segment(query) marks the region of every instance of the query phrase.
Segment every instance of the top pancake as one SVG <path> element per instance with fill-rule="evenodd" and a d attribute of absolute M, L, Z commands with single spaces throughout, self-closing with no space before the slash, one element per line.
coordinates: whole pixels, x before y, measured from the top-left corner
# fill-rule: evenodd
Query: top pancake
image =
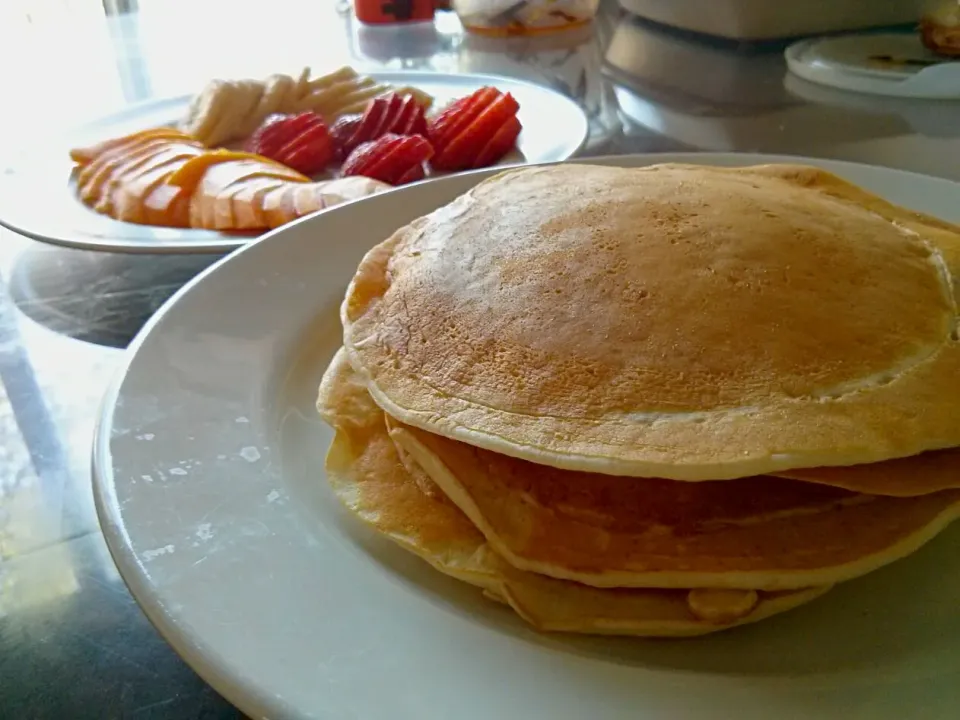
<path fill-rule="evenodd" d="M 367 254 L 349 288 L 342 310 L 347 352 L 380 407 L 406 424 L 515 457 L 566 469 L 688 480 L 726 479 L 805 467 L 862 464 L 960 445 L 960 342 L 958 336 L 960 237 L 953 226 L 894 206 L 824 171 L 795 165 L 728 169 L 673 165 L 636 169 L 564 165 L 508 171 L 482 183 L 444 208 L 413 222 Z"/>

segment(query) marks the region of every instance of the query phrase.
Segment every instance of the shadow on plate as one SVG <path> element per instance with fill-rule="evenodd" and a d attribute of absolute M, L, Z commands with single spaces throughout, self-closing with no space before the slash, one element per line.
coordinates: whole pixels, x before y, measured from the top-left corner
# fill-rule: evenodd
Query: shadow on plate
<path fill-rule="evenodd" d="M 170 296 L 184 284 L 219 258 L 215 255 L 151 255 L 102 253 L 64 248 L 39 246 L 20 253 L 11 271 L 8 290 L 16 306 L 31 319 L 55 332 L 87 342 L 124 349 L 144 324 Z"/>

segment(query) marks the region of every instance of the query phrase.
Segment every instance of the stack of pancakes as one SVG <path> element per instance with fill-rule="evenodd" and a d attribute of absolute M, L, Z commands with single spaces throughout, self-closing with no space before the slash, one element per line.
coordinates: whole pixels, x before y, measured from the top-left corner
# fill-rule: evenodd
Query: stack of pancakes
<path fill-rule="evenodd" d="M 397 232 L 367 254 L 350 285 L 342 309 L 344 344 L 322 380 L 318 408 L 336 431 L 326 470 L 337 496 L 361 519 L 445 573 L 478 586 L 540 629 L 632 635 L 695 635 L 759 620 L 812 600 L 841 583 L 915 552 L 960 513 L 960 229 L 900 208 L 821 170 L 793 165 L 727 169 L 672 165 L 635 169 L 570 165 L 507 171 Z"/>

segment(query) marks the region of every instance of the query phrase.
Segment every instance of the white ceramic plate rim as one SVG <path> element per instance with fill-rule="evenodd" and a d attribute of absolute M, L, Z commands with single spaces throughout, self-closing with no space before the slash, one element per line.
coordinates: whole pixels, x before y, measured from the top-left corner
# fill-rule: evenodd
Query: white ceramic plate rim
<path fill-rule="evenodd" d="M 140 528 L 127 526 L 123 508 L 117 501 L 118 484 L 128 484 L 134 476 L 118 477 L 114 469 L 115 458 L 111 445 L 114 418 L 122 404 L 136 398 L 124 394 L 124 386 L 145 362 L 141 354 L 147 341 L 170 330 L 166 321 L 177 314 L 189 311 L 191 292 L 214 278 L 227 279 L 235 266 L 280 251 L 284 236 L 308 226 L 325 224 L 327 218 L 314 216 L 274 232 L 210 267 L 176 293 L 145 326 L 130 347 L 126 362 L 105 396 L 93 449 L 93 479 L 97 509 L 110 551 L 133 595 L 160 632 L 204 679 L 251 717 L 336 717 L 317 707 L 292 707 L 274 692 L 268 679 L 251 672 L 251 657 L 228 656 L 204 639 L 202 631 L 194 633 L 185 617 L 187 607 L 153 584 L 142 559 L 143 547 L 137 547 Z M 960 190 L 956 183 L 907 172 L 844 162 L 785 156 L 711 153 L 671 153 L 590 159 L 576 162 L 635 166 L 674 161 L 716 165 L 742 165 L 778 162 L 794 162 L 818 165 L 834 172 L 861 177 L 881 177 L 907 185 L 922 187 L 919 198 L 939 195 L 943 198 Z M 727 683 L 733 687 L 726 697 L 743 700 L 757 693 L 786 692 L 777 678 L 750 678 L 746 686 L 736 678 L 697 680 L 716 693 L 726 692 Z M 862 682 L 838 689 L 822 679 L 822 687 L 815 685 L 821 717 L 833 717 L 838 697 L 855 692 L 876 693 L 876 687 L 857 688 Z M 603 717 L 635 717 L 639 708 L 613 709 Z M 764 717 L 744 707 L 730 707 L 730 717 Z M 672 717 L 656 710 L 658 699 L 651 695 L 650 717 Z M 178 432 L 189 432 L 189 418 L 170 419 L 165 422 L 179 422 Z M 479 171 L 471 174 L 470 181 L 478 181 L 493 172 Z M 729 716 L 718 711 L 715 715 L 687 715 L 692 718 Z M 466 183 L 466 177 L 435 181 Z M 706 698 L 706 708 L 721 695 Z M 890 679 L 878 673 L 876 683 Z M 257 616 L 245 618 L 256 627 Z M 896 712 L 896 703 L 890 703 L 891 712 Z M 384 699 L 384 713 L 391 701 Z M 935 205 L 943 200 L 928 200 Z M 928 212 L 934 208 L 917 207 Z M 347 212 L 337 208 L 330 212 Z M 362 201 L 373 204 L 377 199 Z"/>
<path fill-rule="evenodd" d="M 939 80 L 933 80 L 922 71 L 911 73 L 868 69 L 825 62 L 816 56 L 816 50 L 821 43 L 828 42 L 832 39 L 813 38 L 799 41 L 789 46 L 783 53 L 790 72 L 807 81 L 850 92 L 899 98 L 952 100 L 960 97 L 960 89 L 944 80 L 945 76 L 939 76 Z M 924 69 L 950 70 L 954 78 L 960 73 L 954 63 L 946 61 Z M 842 39 L 849 36 L 839 36 L 834 39 Z"/>
<path fill-rule="evenodd" d="M 98 251 L 140 253 L 224 253 L 246 245 L 259 236 L 247 234 L 233 234 L 207 230 L 167 228 L 116 221 L 83 208 L 66 186 L 70 165 L 65 155 L 51 156 L 49 150 L 36 149 L 21 156 L 18 164 L 0 174 L 0 224 L 20 234 L 55 245 Z M 588 139 L 589 125 L 583 109 L 572 99 L 549 87 L 514 78 L 474 73 L 457 74 L 409 71 L 363 71 L 373 78 L 396 85 L 422 85 L 431 91 L 442 85 L 466 89 L 489 85 L 499 86 L 506 90 L 550 100 L 559 125 L 540 121 L 528 131 L 527 139 L 540 128 L 549 126 L 557 128 L 552 146 L 522 162 L 508 160 L 501 166 L 561 161 L 577 155 Z M 192 96 L 185 95 L 138 103 L 84 125 L 74 131 L 65 145 L 69 147 L 95 142 L 104 138 L 170 122 L 185 110 Z M 51 198 L 56 202 L 70 202 L 78 205 L 68 211 L 78 219 L 64 222 L 49 219 L 50 207 L 30 203 L 29 198 Z M 526 140 L 521 136 L 521 150 L 539 142 Z M 521 106 L 521 118 L 530 118 L 532 110 Z"/>

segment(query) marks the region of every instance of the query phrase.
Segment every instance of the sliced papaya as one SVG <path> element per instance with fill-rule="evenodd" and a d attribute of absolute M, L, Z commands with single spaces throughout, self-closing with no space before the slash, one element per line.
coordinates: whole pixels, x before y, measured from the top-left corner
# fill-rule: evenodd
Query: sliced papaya
<path fill-rule="evenodd" d="M 116 219 L 140 223 L 144 222 L 144 201 L 156 187 L 167 182 L 170 176 L 185 163 L 203 152 L 202 148 L 192 145 L 182 144 L 178 151 L 159 155 L 133 173 L 130 173 L 123 183 L 117 189 L 114 202 Z"/>
<path fill-rule="evenodd" d="M 181 167 L 169 180 L 170 184 L 176 185 L 185 189 L 189 189 L 197 187 L 209 169 L 217 165 L 234 161 L 244 161 L 257 163 L 267 169 L 273 169 L 294 181 L 309 182 L 308 178 L 281 164 L 258 155 L 239 151 L 225 150 L 216 150 L 207 152 Z"/>
<path fill-rule="evenodd" d="M 166 139 L 151 139 L 133 147 L 127 152 L 118 155 L 104 167 L 105 178 L 92 177 L 90 183 L 99 183 L 98 198 L 94 207 L 98 212 L 108 214 L 112 212 L 113 196 L 118 186 L 140 168 L 153 161 L 156 156 L 165 153 L 170 153 L 172 147 L 181 147 Z"/>
<path fill-rule="evenodd" d="M 233 196 L 233 214 L 237 229 L 260 229 L 269 227 L 264 212 L 264 199 L 268 193 L 286 185 L 286 181 L 272 178 L 257 178 L 248 180 L 243 183 L 240 191 Z"/>
<path fill-rule="evenodd" d="M 70 158 L 77 164 L 84 165 L 92 161 L 104 153 L 111 151 L 120 146 L 132 144 L 149 139 L 192 140 L 191 136 L 175 128 L 169 127 L 156 127 L 139 131 L 123 136 L 106 140 L 91 146 L 70 149 Z"/>
<path fill-rule="evenodd" d="M 287 184 L 266 194 L 263 200 L 263 211 L 268 227 L 275 228 L 283 225 L 292 220 L 296 217 L 293 207 L 292 189 L 294 185 Z"/>
<path fill-rule="evenodd" d="M 297 218 L 304 216 L 322 209 L 324 206 L 322 193 L 317 183 L 312 183 L 309 185 L 299 186 L 294 189 L 293 194 L 293 210 Z"/>
<path fill-rule="evenodd" d="M 190 227 L 189 214 L 190 195 L 180 188 L 165 183 L 161 183 L 152 188 L 142 202 L 142 220 L 144 224 L 172 227 Z"/>

